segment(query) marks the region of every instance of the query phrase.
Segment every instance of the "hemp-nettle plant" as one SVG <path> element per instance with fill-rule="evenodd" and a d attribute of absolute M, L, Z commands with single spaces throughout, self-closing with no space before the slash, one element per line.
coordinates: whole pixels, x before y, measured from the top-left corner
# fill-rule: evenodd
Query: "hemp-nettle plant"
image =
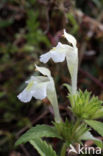
<path fill-rule="evenodd" d="M 103 105 L 102 107 L 103 101 L 98 100 L 98 97 L 93 96 L 92 97 L 90 92 L 86 91 L 77 90 L 77 85 L 78 63 L 78 53 L 77 42 L 75 38 L 75 37 L 70 34 L 68 34 L 65 29 L 64 32 L 63 36 L 67 39 L 68 43 L 69 44 L 63 44 L 59 42 L 56 47 L 52 48 L 49 52 L 40 56 L 40 61 L 44 63 L 47 63 L 51 58 L 55 63 L 60 62 L 62 62 L 66 60 L 68 69 L 71 77 L 71 85 L 67 84 L 65 84 L 68 90 L 68 98 L 70 102 L 70 106 L 69 103 L 67 109 L 68 109 L 72 112 L 73 120 L 74 121 L 70 121 L 66 118 L 64 122 L 59 111 L 58 101 L 54 82 L 53 78 L 49 69 L 45 67 L 40 67 L 36 65 L 35 66 L 37 71 L 41 73 L 44 76 L 31 76 L 31 78 L 27 81 L 26 82 L 27 85 L 25 89 L 16 97 L 23 102 L 28 102 L 33 98 L 41 100 L 47 97 L 51 104 L 54 112 L 54 121 L 52 122 L 52 126 L 46 125 L 45 124 L 41 125 L 37 125 L 33 127 L 30 129 L 17 140 L 16 145 L 16 146 L 23 143 L 29 142 L 38 152 L 41 156 L 66 156 L 66 153 L 72 145 L 72 147 L 78 144 L 82 144 L 83 146 L 83 140 L 92 140 L 101 150 L 103 147 L 103 145 L 101 140 L 93 136 L 91 132 L 91 128 L 93 128 L 99 135 L 103 136 L 103 124 L 96 120 L 103 117 Z M 60 140 L 61 148 L 60 150 L 54 151 L 54 150 L 51 145 L 47 143 L 44 139 L 45 137 L 57 138 Z"/>

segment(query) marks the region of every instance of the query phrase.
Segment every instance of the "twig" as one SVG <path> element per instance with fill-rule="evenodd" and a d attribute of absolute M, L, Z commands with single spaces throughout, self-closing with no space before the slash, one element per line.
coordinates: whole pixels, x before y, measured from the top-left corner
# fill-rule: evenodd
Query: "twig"
<path fill-rule="evenodd" d="M 90 79 L 94 82 L 95 82 L 96 86 L 97 84 L 102 90 L 103 88 L 103 83 L 101 82 L 96 78 L 86 71 L 84 71 L 84 70 L 80 68 L 79 70 L 82 74 Z"/>
<path fill-rule="evenodd" d="M 86 52 L 87 43 L 85 42 L 83 42 L 81 47 L 80 52 L 79 65 L 80 66 L 82 62 L 84 56 L 85 50 Z"/>
<path fill-rule="evenodd" d="M 20 146 L 22 150 L 25 154 L 25 156 L 30 156 L 30 155 L 24 146 L 25 145 L 20 145 Z"/>

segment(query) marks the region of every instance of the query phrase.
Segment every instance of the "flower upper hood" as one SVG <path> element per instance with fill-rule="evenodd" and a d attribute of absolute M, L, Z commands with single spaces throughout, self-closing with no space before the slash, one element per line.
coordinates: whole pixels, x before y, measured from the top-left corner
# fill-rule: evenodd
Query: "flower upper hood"
<path fill-rule="evenodd" d="M 77 42 L 75 38 L 75 37 L 70 34 L 67 33 L 65 29 L 64 30 L 64 36 L 68 41 L 69 42 L 74 46 L 72 47 L 76 47 Z"/>

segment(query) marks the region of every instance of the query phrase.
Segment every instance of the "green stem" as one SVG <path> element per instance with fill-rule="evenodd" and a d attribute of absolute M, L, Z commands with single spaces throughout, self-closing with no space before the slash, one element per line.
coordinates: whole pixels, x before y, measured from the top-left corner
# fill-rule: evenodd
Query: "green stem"
<path fill-rule="evenodd" d="M 60 156 L 66 156 L 66 151 L 67 147 L 66 143 L 64 143 L 61 150 Z"/>

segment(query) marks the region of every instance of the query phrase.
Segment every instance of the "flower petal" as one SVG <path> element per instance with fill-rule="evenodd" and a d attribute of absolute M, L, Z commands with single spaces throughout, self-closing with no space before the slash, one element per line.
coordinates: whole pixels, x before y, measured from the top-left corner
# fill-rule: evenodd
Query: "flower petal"
<path fill-rule="evenodd" d="M 75 37 L 70 34 L 67 33 L 65 29 L 64 30 L 64 36 L 68 41 L 68 42 L 72 43 L 73 47 L 76 47 L 77 42 L 75 38 Z"/>
<path fill-rule="evenodd" d="M 45 67 L 40 67 L 36 65 L 35 65 L 37 70 L 42 74 L 47 76 L 50 77 L 51 77 L 51 73 L 49 69 Z"/>
<path fill-rule="evenodd" d="M 63 44 L 59 42 L 56 47 L 55 47 L 49 51 L 49 52 L 45 54 L 40 56 L 40 61 L 45 63 L 49 61 L 48 60 L 51 58 L 54 62 L 58 63 L 56 62 L 63 62 L 65 59 L 67 50 L 69 49 L 67 48 L 71 48 L 67 45 Z"/>
<path fill-rule="evenodd" d="M 33 90 L 33 97 L 37 98 L 35 99 L 40 99 L 40 100 L 44 99 L 47 95 L 47 87 L 48 83 L 42 83 L 35 85 L 35 86 Z"/>
<path fill-rule="evenodd" d="M 40 62 L 47 63 L 51 57 L 51 53 L 49 52 L 47 52 L 47 53 L 40 56 Z"/>
<path fill-rule="evenodd" d="M 25 102 L 25 103 L 30 101 L 32 97 L 32 93 L 26 89 L 25 89 L 17 96 L 20 101 Z"/>
<path fill-rule="evenodd" d="M 34 97 L 37 99 L 41 99 L 40 100 L 44 99 L 47 95 L 47 90 L 46 92 L 48 83 L 50 83 L 50 81 L 48 77 L 39 76 L 35 77 L 37 76 L 32 76 L 30 80 L 27 80 L 29 81 L 25 83 L 28 83 L 27 87 L 17 96 L 20 101 L 25 102 L 29 102 L 33 96 Z"/>
<path fill-rule="evenodd" d="M 49 81 L 49 78 L 48 77 L 40 76 L 31 76 L 29 80 L 25 81 L 25 83 L 30 83 L 32 80 L 36 85 L 36 83 L 41 82 L 45 82 Z"/>
<path fill-rule="evenodd" d="M 52 51 L 51 56 L 52 60 L 57 63 L 59 62 L 63 62 L 65 59 L 66 54 L 62 52 Z"/>

